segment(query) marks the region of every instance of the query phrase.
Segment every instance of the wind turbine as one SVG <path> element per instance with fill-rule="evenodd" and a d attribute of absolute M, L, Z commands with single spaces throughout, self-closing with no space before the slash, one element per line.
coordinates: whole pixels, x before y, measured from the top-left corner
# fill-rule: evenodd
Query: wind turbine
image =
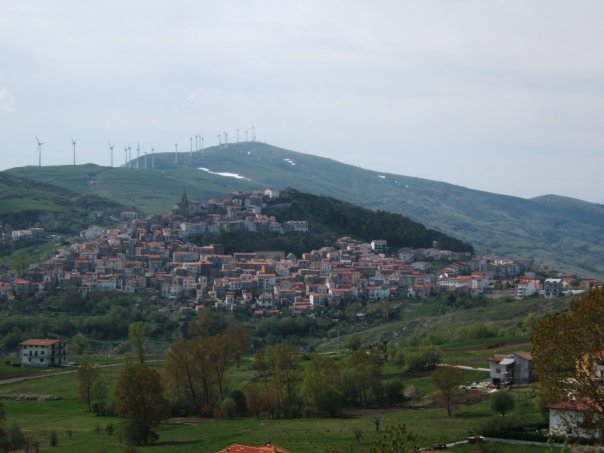
<path fill-rule="evenodd" d="M 111 167 L 112 169 L 114 165 L 113 158 L 113 151 L 114 147 L 109 141 L 110 157 L 110 161 Z"/>
<path fill-rule="evenodd" d="M 128 148 L 126 147 L 124 148 L 125 156 L 125 161 L 124 166 L 125 168 L 128 164 Z"/>
<path fill-rule="evenodd" d="M 239 143 L 239 130 L 237 127 L 236 132 L 236 142 Z"/>
<path fill-rule="evenodd" d="M 201 136 L 201 149 L 202 153 L 204 149 L 204 138 L 205 137 Z"/>
<path fill-rule="evenodd" d="M 218 136 L 219 146 L 222 146 L 222 137 L 219 133 Z"/>
<path fill-rule="evenodd" d="M 147 153 L 145 150 L 144 155 L 144 168 L 146 171 L 147 167 Z"/>
<path fill-rule="evenodd" d="M 73 147 L 73 164 L 75 167 L 76 163 L 76 140 L 73 139 L 73 136 L 71 139 Z"/>
<path fill-rule="evenodd" d="M 255 142 L 256 138 L 255 133 L 255 127 L 253 123 L 251 128 L 252 130 L 252 142 Z"/>
<path fill-rule="evenodd" d="M 132 166 L 132 157 L 131 148 L 130 146 L 126 149 L 128 149 L 128 168 L 131 168 Z"/>
<path fill-rule="evenodd" d="M 137 155 L 136 153 L 137 158 L 136 165 L 136 169 L 140 168 L 139 167 L 140 148 L 140 144 L 138 141 L 137 144 Z"/>
<path fill-rule="evenodd" d="M 41 154 L 42 146 L 44 143 L 45 142 L 40 142 L 37 136 L 36 137 L 37 144 L 38 158 L 38 162 L 40 168 L 41 166 Z"/>
<path fill-rule="evenodd" d="M 228 144 L 228 134 L 225 130 L 224 132 L 224 136 L 225 146 L 229 145 Z"/>
<path fill-rule="evenodd" d="M 193 152 L 193 137 L 190 137 L 190 152 L 192 158 Z"/>
<path fill-rule="evenodd" d="M 154 166 L 154 148 L 151 148 L 151 167 L 153 170 Z"/>
<path fill-rule="evenodd" d="M 245 141 L 248 142 L 248 131 L 246 128 L 245 133 Z"/>
<path fill-rule="evenodd" d="M 178 164 L 178 146 L 179 145 L 175 144 L 175 163 Z"/>

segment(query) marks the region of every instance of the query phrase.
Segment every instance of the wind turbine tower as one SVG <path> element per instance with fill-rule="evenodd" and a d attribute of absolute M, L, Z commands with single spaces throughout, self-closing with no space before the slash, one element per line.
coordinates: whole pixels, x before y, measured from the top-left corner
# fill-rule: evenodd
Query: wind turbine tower
<path fill-rule="evenodd" d="M 154 166 L 154 148 L 151 148 L 151 167 L 153 170 Z"/>
<path fill-rule="evenodd" d="M 41 167 L 41 158 L 42 146 L 44 143 L 45 142 L 40 142 L 37 136 L 36 137 L 37 144 L 38 158 L 38 166 Z"/>
<path fill-rule="evenodd" d="M 248 131 L 246 128 L 245 133 L 245 141 L 248 142 Z"/>
<path fill-rule="evenodd" d="M 128 168 L 131 168 L 132 166 L 132 157 L 131 148 L 129 145 L 128 150 Z"/>
<path fill-rule="evenodd" d="M 125 168 L 128 164 L 128 148 L 126 147 L 124 148 L 125 156 L 125 161 L 124 166 Z"/>
<path fill-rule="evenodd" d="M 76 163 L 76 139 L 75 141 L 72 137 L 71 139 L 73 147 L 73 164 L 75 167 Z"/>
<path fill-rule="evenodd" d="M 110 161 L 111 167 L 112 169 L 114 165 L 113 156 L 113 152 L 114 146 L 109 143 L 110 155 Z"/>
<path fill-rule="evenodd" d="M 236 132 L 236 142 L 239 143 L 239 130 L 237 127 Z"/>
<path fill-rule="evenodd" d="M 202 153 L 204 149 L 204 138 L 205 137 L 201 136 L 201 149 Z"/>
<path fill-rule="evenodd" d="M 147 153 L 145 150 L 144 155 L 144 168 L 146 171 L 147 167 Z"/>
<path fill-rule="evenodd" d="M 175 163 L 178 164 L 178 146 L 179 145 L 175 144 Z"/>
<path fill-rule="evenodd" d="M 192 158 L 193 152 L 193 137 L 190 137 L 190 152 Z"/>
<path fill-rule="evenodd" d="M 225 130 L 224 132 L 224 136 L 225 146 L 229 145 L 228 144 L 228 134 Z"/>
<path fill-rule="evenodd" d="M 255 142 L 256 138 L 255 133 L 255 127 L 252 123 L 252 142 Z"/>
<path fill-rule="evenodd" d="M 140 144 L 141 143 L 137 142 L 137 152 L 136 157 L 137 155 L 136 165 L 136 169 L 139 169 L 139 165 L 140 149 Z"/>

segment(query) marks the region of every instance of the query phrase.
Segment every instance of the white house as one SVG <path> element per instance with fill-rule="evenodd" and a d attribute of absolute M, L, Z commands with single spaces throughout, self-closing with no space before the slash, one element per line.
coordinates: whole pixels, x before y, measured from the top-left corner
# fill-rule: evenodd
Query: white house
<path fill-rule="evenodd" d="M 66 345 L 62 340 L 52 339 L 28 339 L 20 344 L 20 361 L 22 366 L 40 367 L 59 366 L 63 366 L 67 365 L 68 359 L 68 353 Z"/>
<path fill-rule="evenodd" d="M 584 438 L 589 439 L 602 437 L 602 429 L 596 429 L 593 422 L 595 414 L 601 414 L 602 410 L 597 411 L 592 405 L 589 405 L 582 401 L 571 400 L 564 402 L 549 406 L 549 433 L 554 436 Z"/>

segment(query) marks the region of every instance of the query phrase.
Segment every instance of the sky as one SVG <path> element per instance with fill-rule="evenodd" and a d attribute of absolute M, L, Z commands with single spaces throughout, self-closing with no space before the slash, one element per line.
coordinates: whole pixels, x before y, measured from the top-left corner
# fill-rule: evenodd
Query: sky
<path fill-rule="evenodd" d="M 137 1 L 0 1 L 0 169 L 38 164 L 36 136 L 42 141 L 42 165 L 72 164 L 72 138 L 76 139 L 77 163 L 110 164 L 109 142 L 115 146 L 115 163 L 123 163 L 125 146 L 150 151 L 190 150 L 190 136 L 201 135 L 206 146 L 217 144 L 217 135 L 227 131 L 231 142 L 255 126 L 257 140 L 296 151 L 326 157 L 369 169 L 448 182 L 471 188 L 527 198 L 552 193 L 603 203 L 604 133 L 604 3 L 600 0 L 412 0 L 313 0 Z"/>

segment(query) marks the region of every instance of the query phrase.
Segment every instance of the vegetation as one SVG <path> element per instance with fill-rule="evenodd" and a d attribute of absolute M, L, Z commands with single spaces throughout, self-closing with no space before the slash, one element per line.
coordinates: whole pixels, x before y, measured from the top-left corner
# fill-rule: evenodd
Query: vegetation
<path fill-rule="evenodd" d="M 432 374 L 432 378 L 440 393 L 440 396 L 443 402 L 449 417 L 453 416 L 454 397 L 459 386 L 463 382 L 462 379 L 463 373 L 460 369 L 449 366 L 441 366 Z"/>
<path fill-rule="evenodd" d="M 158 437 L 154 429 L 161 421 L 167 417 L 167 402 L 163 396 L 163 388 L 160 375 L 157 371 L 142 364 L 137 364 L 126 367 L 119 376 L 115 389 L 116 405 L 116 411 L 118 415 L 127 419 L 126 430 L 126 436 L 128 443 L 139 445 L 147 445 L 156 441 Z"/>
<path fill-rule="evenodd" d="M 604 223 L 604 209 L 599 205 L 552 195 L 529 200 L 468 189 L 454 185 L 411 177 L 371 171 L 323 158 L 294 152 L 255 142 L 209 148 L 200 153 L 179 157 L 179 164 L 175 165 L 172 153 L 155 153 L 155 170 L 141 170 L 101 167 L 93 165 L 46 167 L 26 167 L 9 170 L 10 174 L 51 183 L 77 193 L 97 195 L 128 206 L 135 204 L 141 211 L 160 213 L 169 209 L 185 188 L 190 196 L 202 200 L 239 190 L 247 191 L 272 187 L 287 187 L 333 197 L 373 209 L 397 212 L 473 244 L 478 250 L 521 257 L 534 257 L 538 263 L 596 277 L 604 272 L 604 246 L 602 230 Z M 230 178 L 199 171 L 200 166 L 214 171 L 238 173 L 252 180 Z M 295 161 L 295 166 L 289 165 L 284 159 Z"/>
<path fill-rule="evenodd" d="M 494 411 L 499 413 L 503 416 L 505 416 L 506 412 L 513 410 L 515 405 L 513 397 L 509 393 L 503 392 L 497 392 L 492 395 L 491 400 L 491 409 Z"/>
<path fill-rule="evenodd" d="M 602 352 L 604 348 L 604 336 L 601 320 L 604 315 L 604 289 L 600 288 L 572 301 L 568 311 L 552 314 L 540 322 L 533 335 L 533 352 L 541 395 L 544 404 L 557 404 L 568 401 L 569 395 L 586 406 L 595 414 L 599 414 L 604 406 L 604 397 L 601 386 L 601 374 Z M 601 417 L 592 417 L 597 426 L 602 423 Z"/>

